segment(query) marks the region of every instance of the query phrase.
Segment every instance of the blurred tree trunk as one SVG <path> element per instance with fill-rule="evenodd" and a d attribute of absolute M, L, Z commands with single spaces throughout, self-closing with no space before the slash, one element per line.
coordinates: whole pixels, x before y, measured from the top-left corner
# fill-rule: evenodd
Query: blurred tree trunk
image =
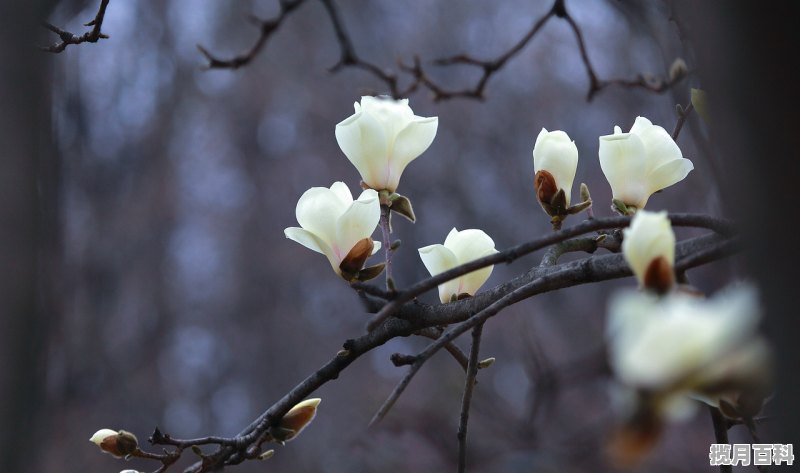
<path fill-rule="evenodd" d="M 39 24 L 41 2 L 6 2 L 0 3 L 0 17 L 5 20 L 0 32 L 0 157 L 0 442 L 0 472 L 30 472 L 36 457 L 33 437 L 37 414 L 40 410 L 44 383 L 44 353 L 47 329 L 46 310 L 47 279 L 52 275 L 54 247 L 48 243 L 56 241 L 55 199 L 57 170 L 49 145 L 50 131 L 48 94 L 43 67 L 45 56 L 36 50 L 36 41 L 41 39 Z"/>
<path fill-rule="evenodd" d="M 779 428 L 775 442 L 800 444 L 800 379 L 797 375 L 800 331 L 797 294 L 799 259 L 797 227 L 798 209 L 795 191 L 800 183 L 800 136 L 798 114 L 800 110 L 800 55 L 796 49 L 800 42 L 800 32 L 796 23 L 800 13 L 798 2 L 740 2 L 675 2 L 676 17 L 687 22 L 697 55 L 697 63 L 703 86 L 709 93 L 712 116 L 712 141 L 717 150 L 717 158 L 724 172 L 722 193 L 728 215 L 749 224 L 747 228 L 750 269 L 759 282 L 767 309 L 766 329 L 776 349 L 777 395 L 769 410 L 777 414 Z"/>

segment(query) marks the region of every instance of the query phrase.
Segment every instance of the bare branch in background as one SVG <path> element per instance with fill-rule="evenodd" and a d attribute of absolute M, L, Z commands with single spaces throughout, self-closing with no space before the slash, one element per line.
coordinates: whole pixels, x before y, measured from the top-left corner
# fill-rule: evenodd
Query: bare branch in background
<path fill-rule="evenodd" d="M 465 381 L 465 385 L 463 393 L 459 427 L 457 435 L 459 447 L 458 462 L 458 473 L 466 473 L 467 436 L 469 417 L 469 411 L 473 392 L 479 367 L 479 355 L 483 324 L 479 324 L 473 330 L 469 361 Z"/>
<path fill-rule="evenodd" d="M 42 26 L 51 31 L 59 36 L 60 41 L 49 46 L 39 47 L 43 51 L 53 53 L 60 53 L 64 51 L 68 45 L 75 45 L 87 42 L 91 43 L 95 43 L 102 39 L 107 39 L 109 36 L 101 32 L 102 25 L 109 0 L 101 0 L 98 11 L 94 19 L 84 25 L 94 27 L 80 36 L 66 31 L 48 22 L 42 22 Z"/>
<path fill-rule="evenodd" d="M 208 61 L 207 68 L 212 69 L 237 69 L 248 64 L 258 55 L 272 35 L 281 25 L 286 17 L 306 1 L 304 0 L 280 0 L 280 12 L 276 17 L 266 20 L 262 20 L 251 16 L 251 20 L 259 27 L 260 33 L 259 37 L 252 47 L 246 52 L 229 59 L 221 59 L 210 53 L 207 49 L 198 44 L 198 48 Z"/>
<path fill-rule="evenodd" d="M 549 20 L 555 17 L 565 20 L 574 32 L 589 81 L 587 100 L 591 101 L 595 95 L 610 85 L 616 85 L 627 88 L 641 88 L 658 94 L 669 89 L 684 76 L 680 75 L 667 79 L 641 74 L 633 79 L 600 79 L 591 63 L 581 29 L 566 9 L 565 0 L 556 0 L 547 13 L 535 21 L 530 29 L 521 39 L 505 52 L 493 59 L 479 59 L 465 53 L 433 61 L 434 65 L 442 67 L 467 66 L 479 68 L 482 74 L 474 85 L 461 89 L 453 90 L 431 79 L 419 57 L 415 56 L 411 65 L 398 64 L 399 71 L 407 74 L 411 80 L 405 88 L 400 87 L 398 74 L 366 60 L 356 53 L 356 48 L 345 27 L 339 10 L 333 0 L 321 0 L 332 25 L 340 50 L 340 60 L 329 70 L 335 73 L 347 67 L 355 68 L 365 71 L 386 85 L 388 94 L 395 98 L 407 97 L 421 87 L 428 89 L 436 101 L 464 98 L 481 100 L 485 99 L 485 90 L 491 77 L 497 73 L 512 59 L 525 48 Z M 200 46 L 201 51 L 209 61 L 208 68 L 226 68 L 235 69 L 250 63 L 261 50 L 268 39 L 278 28 L 289 13 L 306 0 L 285 0 L 281 2 L 281 13 L 273 19 L 264 21 L 256 20 L 261 27 L 261 36 L 248 52 L 230 59 L 219 59 Z"/>

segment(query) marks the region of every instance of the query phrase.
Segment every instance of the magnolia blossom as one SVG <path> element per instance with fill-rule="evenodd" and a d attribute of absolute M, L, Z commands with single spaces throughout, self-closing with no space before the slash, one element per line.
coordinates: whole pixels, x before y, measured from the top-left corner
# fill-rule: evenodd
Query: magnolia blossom
<path fill-rule="evenodd" d="M 636 210 L 644 208 L 651 195 L 684 179 L 693 168 L 692 162 L 682 157 L 679 147 L 664 128 L 653 124 L 645 117 L 637 117 L 629 133 L 622 133 L 620 127 L 615 126 L 613 135 L 600 136 L 599 141 L 599 156 L 601 168 L 612 188 L 613 198 Z"/>
<path fill-rule="evenodd" d="M 536 174 L 535 183 L 538 200 L 544 204 L 550 204 L 553 197 L 559 190 L 563 190 L 566 201 L 566 207 L 570 205 L 571 189 L 576 173 L 578 161 L 578 151 L 576 145 L 564 131 L 549 132 L 543 128 L 537 137 L 533 150 L 533 156 L 534 170 Z"/>
<path fill-rule="evenodd" d="M 292 227 L 284 229 L 286 237 L 326 256 L 335 272 L 341 275 L 343 271 L 353 273 L 361 269 L 366 259 L 380 249 L 380 242 L 373 242 L 371 236 L 380 220 L 380 207 L 378 194 L 375 190 L 369 189 L 362 192 L 355 202 L 349 189 L 343 182 L 335 182 L 330 188 L 314 187 L 305 192 L 298 201 L 296 209 L 296 218 L 302 228 Z"/>
<path fill-rule="evenodd" d="M 616 295 L 610 303 L 607 336 L 609 340 L 610 363 L 618 379 L 629 388 L 655 396 L 662 413 L 669 418 L 683 418 L 693 407 L 687 394 L 718 406 L 721 399 L 736 399 L 738 393 L 764 383 L 768 351 L 765 343 L 756 333 L 760 313 L 754 289 L 741 286 L 708 300 L 679 293 L 660 298 L 651 294 L 629 291 Z"/>
<path fill-rule="evenodd" d="M 624 235 L 622 246 L 623 254 L 637 279 L 642 287 L 652 289 L 662 293 L 667 291 L 672 285 L 674 279 L 673 268 L 675 253 L 675 236 L 666 212 L 650 212 L 642 210 L 636 213 L 632 219 L 630 227 L 623 231 Z"/>
<path fill-rule="evenodd" d="M 436 244 L 424 247 L 418 250 L 423 263 L 430 273 L 434 276 L 460 265 L 497 252 L 493 240 L 482 230 L 470 229 L 459 231 L 454 227 L 445 240 L 444 244 Z M 465 295 L 473 295 L 484 284 L 491 274 L 494 266 L 488 266 L 459 277 L 438 286 L 441 303 L 446 303 Z"/>
<path fill-rule="evenodd" d="M 408 104 L 408 99 L 396 100 L 386 97 L 377 97 L 363 96 L 360 103 L 354 103 L 355 114 L 336 125 L 335 135 L 340 148 L 361 174 L 363 182 L 373 189 L 394 192 L 398 186 L 401 174 L 407 165 L 425 151 L 431 144 L 436 134 L 438 125 L 438 117 L 416 117 Z"/>

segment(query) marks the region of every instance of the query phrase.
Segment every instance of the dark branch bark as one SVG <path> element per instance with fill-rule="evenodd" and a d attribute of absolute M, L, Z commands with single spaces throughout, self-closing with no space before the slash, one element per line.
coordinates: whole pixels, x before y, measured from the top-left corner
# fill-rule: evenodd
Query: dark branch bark
<path fill-rule="evenodd" d="M 48 22 L 43 22 L 42 26 L 51 31 L 59 36 L 60 41 L 49 46 L 39 47 L 43 51 L 53 53 L 60 53 L 64 51 L 68 45 L 76 45 L 86 42 L 95 43 L 102 39 L 107 39 L 109 36 L 101 32 L 102 25 L 109 0 L 102 0 L 95 18 L 83 26 L 92 26 L 92 29 L 81 35 L 76 35 L 66 31 Z"/>
<path fill-rule="evenodd" d="M 200 44 L 198 48 L 208 61 L 207 68 L 212 69 L 237 69 L 250 63 L 260 52 L 264 47 L 269 39 L 278 29 L 286 18 L 301 5 L 306 1 L 304 0 L 280 0 L 280 12 L 275 18 L 264 20 L 252 17 L 253 22 L 259 27 L 260 33 L 258 38 L 251 48 L 245 52 L 230 59 L 222 59 L 212 54 Z"/>
<path fill-rule="evenodd" d="M 464 391 L 463 392 L 459 427 L 457 436 L 459 448 L 458 461 L 458 473 L 465 473 L 466 467 L 467 443 L 466 444 L 468 427 L 470 406 L 478 369 L 480 346 L 483 324 L 479 324 L 473 330 L 469 361 L 466 374 Z"/>
<path fill-rule="evenodd" d="M 234 465 L 253 457 L 253 452 L 264 440 L 264 436 L 276 425 L 289 409 L 307 397 L 324 384 L 337 378 L 341 372 L 362 355 L 394 338 L 410 336 L 423 329 L 447 325 L 452 326 L 418 355 L 401 384 L 376 416 L 376 420 L 385 415 L 426 360 L 465 331 L 483 323 L 507 306 L 534 295 L 566 287 L 632 275 L 621 254 L 607 254 L 547 267 L 535 267 L 517 278 L 468 299 L 448 304 L 433 306 L 416 302 L 398 304 L 392 311 L 393 317 L 386 319 L 369 332 L 345 342 L 341 351 L 323 366 L 303 380 L 232 439 L 222 438 L 223 442 L 215 442 L 212 436 L 207 444 L 221 445 L 218 450 L 208 455 L 200 462 L 186 469 L 186 473 L 210 471 L 225 465 Z M 720 232 L 682 241 L 676 247 L 676 268 L 688 269 L 723 257 L 735 251 L 737 238 L 727 237 L 732 231 L 730 222 L 700 215 L 671 215 L 673 225 L 689 225 L 715 229 Z M 498 261 L 484 259 L 480 264 L 487 265 L 506 260 L 512 260 L 543 245 L 557 243 L 573 236 L 599 229 L 626 225 L 630 219 L 624 217 L 589 221 L 516 247 L 499 254 Z M 398 295 L 418 294 L 436 287 L 438 280 L 431 278 Z M 466 265 L 446 277 L 457 277 L 460 271 L 469 272 L 477 268 Z"/>

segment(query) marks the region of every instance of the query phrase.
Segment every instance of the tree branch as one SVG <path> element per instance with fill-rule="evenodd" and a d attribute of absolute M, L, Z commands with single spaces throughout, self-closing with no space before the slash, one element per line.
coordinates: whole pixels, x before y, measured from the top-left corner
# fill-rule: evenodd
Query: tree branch
<path fill-rule="evenodd" d="M 237 69 L 250 63 L 259 53 L 264 47 L 269 39 L 279 28 L 287 17 L 295 10 L 305 2 L 305 0 L 279 0 L 280 10 L 278 15 L 272 19 L 262 20 L 252 16 L 251 19 L 259 28 L 260 34 L 257 40 L 249 50 L 230 59 L 222 59 L 211 54 L 206 48 L 201 45 L 197 46 L 201 53 L 208 59 L 207 69 Z"/>
<path fill-rule="evenodd" d="M 449 328 L 443 335 L 417 355 L 407 374 L 401 381 L 373 418 L 372 424 L 382 419 L 388 412 L 424 363 L 446 344 L 474 326 L 485 322 L 506 307 L 534 295 L 557 289 L 630 275 L 630 270 L 622 255 L 602 255 L 551 267 L 541 267 L 533 269 L 524 275 L 477 297 L 465 300 L 463 304 L 453 303 L 441 306 L 423 313 L 416 312 L 413 317 L 405 317 L 411 320 L 422 320 L 439 325 L 458 323 Z M 718 259 L 733 252 L 735 248 L 732 239 L 726 239 L 711 234 L 682 242 L 675 248 L 678 258 L 677 267 L 687 268 L 702 264 L 713 258 Z M 688 258 L 694 252 L 704 253 L 702 258 Z M 413 306 L 417 312 L 420 306 Z"/>
<path fill-rule="evenodd" d="M 342 350 L 329 361 L 302 381 L 233 438 L 206 437 L 207 444 L 219 445 L 218 449 L 187 469 L 186 473 L 200 473 L 251 459 L 270 431 L 289 410 L 324 384 L 334 379 L 354 361 L 364 354 L 394 338 L 410 336 L 423 329 L 447 325 L 452 326 L 419 354 L 401 383 L 376 416 L 376 420 L 385 415 L 426 360 L 465 331 L 483 323 L 508 305 L 531 296 L 556 289 L 627 276 L 631 274 L 629 267 L 620 254 L 605 254 L 547 267 L 535 267 L 514 279 L 468 299 L 448 304 L 432 306 L 419 303 L 402 303 L 392 310 L 396 317 L 389 318 L 369 332 L 345 342 Z M 672 215 L 673 224 L 697 226 L 719 230 L 722 235 L 709 234 L 680 242 L 676 246 L 676 267 L 686 269 L 724 257 L 735 250 L 736 238 L 724 237 L 731 232 L 731 222 L 700 215 Z M 539 244 L 552 244 L 581 233 L 596 230 L 611 224 L 625 226 L 629 220 L 626 216 L 589 221 L 513 248 L 501 254 L 500 258 L 515 258 Z M 411 286 L 417 288 L 436 287 L 437 281 L 431 278 L 428 283 Z M 464 266 L 463 271 L 469 272 L 475 269 Z M 479 264 L 494 264 L 491 260 Z"/>
<path fill-rule="evenodd" d="M 460 422 L 457 436 L 459 448 L 458 461 L 458 473 L 465 473 L 466 469 L 466 462 L 467 446 L 466 442 L 467 436 L 469 417 L 469 411 L 474 387 L 476 383 L 476 378 L 478 369 L 480 345 L 483 327 L 483 324 L 478 324 L 473 330 L 469 361 L 465 381 L 465 385 L 463 393 L 460 417 Z"/>
<path fill-rule="evenodd" d="M 385 305 L 367 324 L 367 329 L 372 330 L 394 314 L 400 306 L 419 295 L 448 281 L 481 268 L 504 262 L 509 263 L 522 256 L 573 237 L 599 230 L 627 227 L 630 221 L 630 217 L 610 217 L 606 218 L 587 220 L 572 227 L 554 232 L 539 238 L 482 258 L 477 259 L 419 282 L 403 291 L 397 293 L 396 297 Z M 732 233 L 732 223 L 726 220 L 698 214 L 673 214 L 669 217 L 673 226 L 692 226 L 710 229 L 724 235 Z"/>
<path fill-rule="evenodd" d="M 92 29 L 79 36 L 64 30 L 48 22 L 42 22 L 42 26 L 51 31 L 59 36 L 60 41 L 49 46 L 43 46 L 39 49 L 45 52 L 58 54 L 64 51 L 68 45 L 76 45 L 86 42 L 95 43 L 102 39 L 107 39 L 109 36 L 101 32 L 101 30 L 109 0 L 101 0 L 98 11 L 94 19 L 83 26 L 92 26 Z"/>
<path fill-rule="evenodd" d="M 464 65 L 479 68 L 482 73 L 474 85 L 456 90 L 451 90 L 432 80 L 425 70 L 419 58 L 415 56 L 412 65 L 398 64 L 399 71 L 408 74 L 412 81 L 404 88 L 400 88 L 398 74 L 363 59 L 357 54 L 355 46 L 346 29 L 335 0 L 320 0 L 332 25 L 340 51 L 339 61 L 329 70 L 334 73 L 348 67 L 360 69 L 373 76 L 385 85 L 390 95 L 397 99 L 407 97 L 422 86 L 432 92 L 434 101 L 462 98 L 483 100 L 488 81 L 526 47 L 550 19 L 557 17 L 566 21 L 575 34 L 581 56 L 590 82 L 587 98 L 590 102 L 595 95 L 608 86 L 613 84 L 628 88 L 641 88 L 657 93 L 665 92 L 683 77 L 664 79 L 640 74 L 634 79 L 599 79 L 589 57 L 581 29 L 566 9 L 565 0 L 555 0 L 552 6 L 544 15 L 537 19 L 523 37 L 503 53 L 492 59 L 479 59 L 464 53 L 434 60 L 433 65 L 447 67 Z M 211 55 L 204 47 L 197 46 L 209 61 L 208 67 L 236 69 L 250 63 L 263 48 L 271 35 L 276 31 L 288 14 L 306 0 L 281 0 L 281 12 L 276 18 L 268 20 L 255 20 L 261 29 L 261 34 L 255 44 L 245 53 L 230 59 L 220 59 Z"/>

